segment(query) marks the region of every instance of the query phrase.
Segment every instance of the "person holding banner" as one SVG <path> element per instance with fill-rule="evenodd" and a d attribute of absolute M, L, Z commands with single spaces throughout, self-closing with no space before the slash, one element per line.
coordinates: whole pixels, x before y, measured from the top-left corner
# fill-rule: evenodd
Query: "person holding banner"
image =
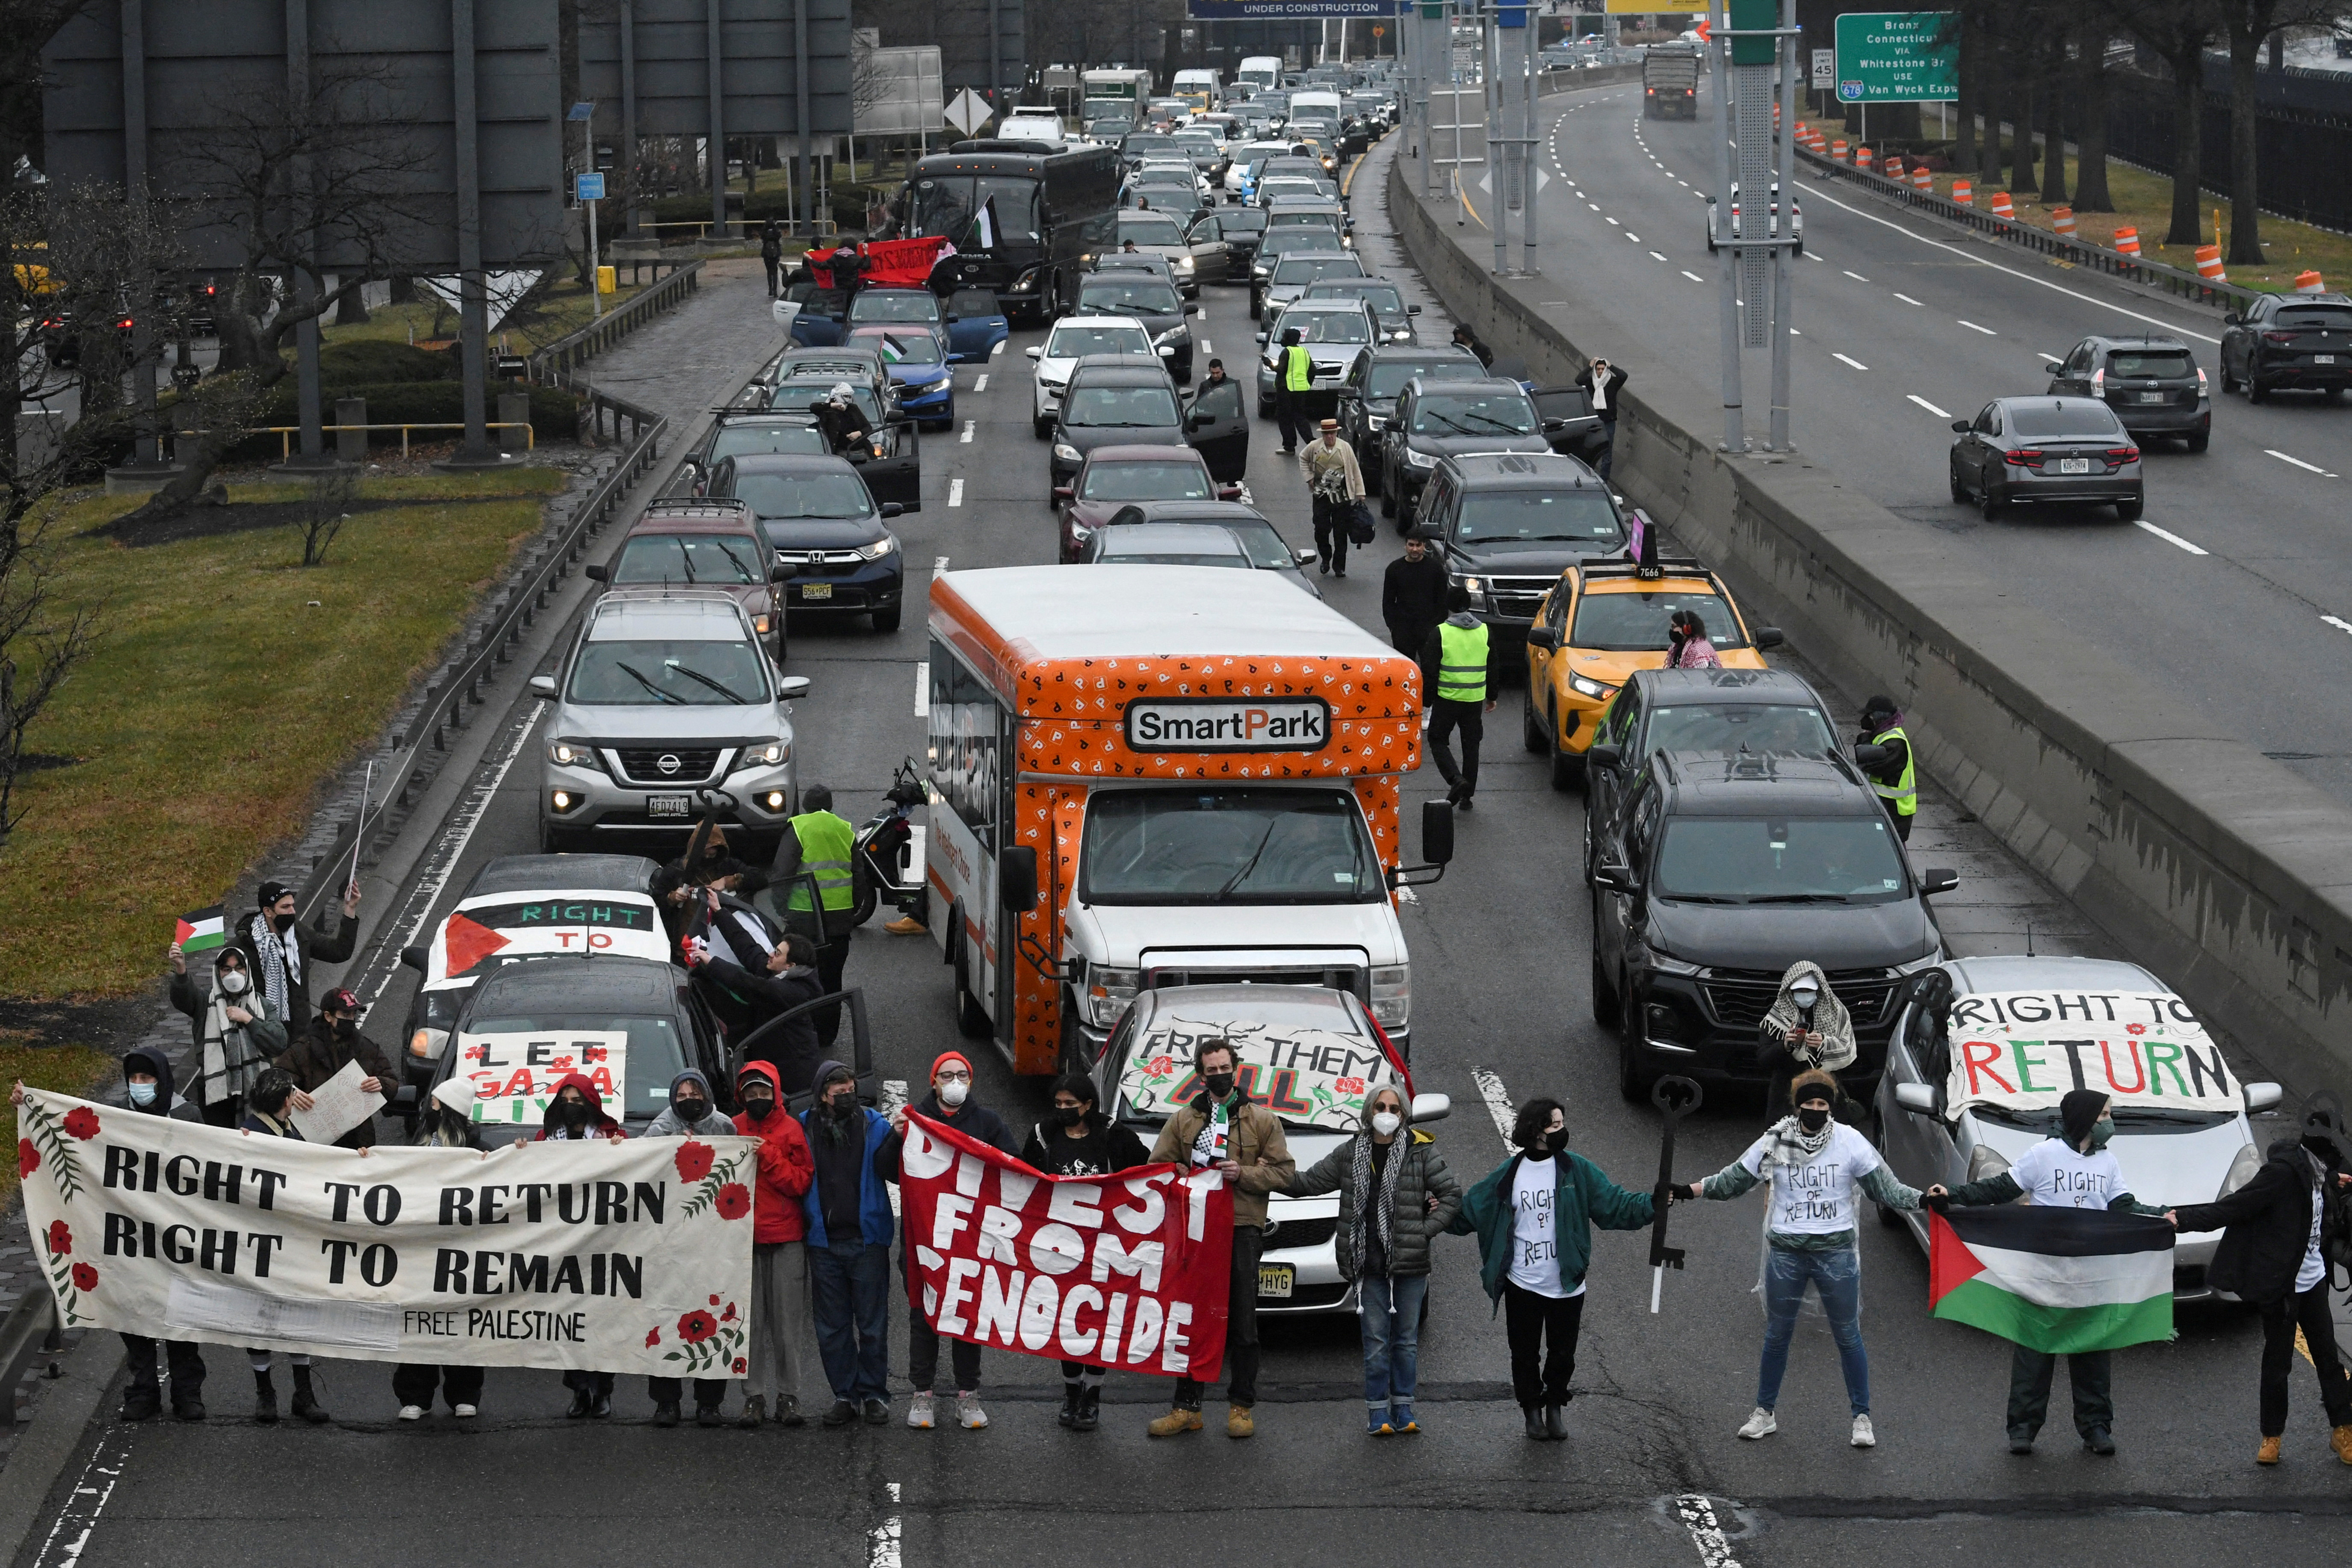
<path fill-rule="evenodd" d="M 254 1083 L 240 1130 L 249 1135 L 304 1140 L 290 1116 L 294 1081 L 285 1071 L 273 1068 L 263 1072 Z M 317 1399 L 313 1384 L 311 1357 L 305 1353 L 289 1353 L 296 1385 L 290 1410 L 296 1419 L 324 1425 L 332 1418 Z M 268 1348 L 248 1348 L 247 1353 L 256 1385 L 255 1421 L 272 1426 L 279 1420 L 272 1373 L 273 1352 Z"/>
<path fill-rule="evenodd" d="M 727 1136 L 735 1133 L 734 1121 L 716 1110 L 708 1079 L 698 1069 L 688 1068 L 673 1077 L 667 1105 L 645 1130 L 645 1138 L 686 1138 Z M 649 1376 L 648 1394 L 656 1405 L 654 1426 L 674 1428 L 681 1419 L 682 1380 L 676 1377 Z M 720 1407 L 728 1386 L 726 1377 L 694 1379 L 697 1426 L 715 1428 L 721 1424 Z"/>
<path fill-rule="evenodd" d="M 1297 1171 L 1280 1121 L 1237 1087 L 1237 1051 L 1228 1041 L 1212 1037 L 1196 1047 L 1194 1069 L 1204 1088 L 1163 1124 L 1150 1157 L 1152 1163 L 1176 1163 L 1197 1172 L 1214 1166 L 1234 1187 L 1234 1217 L 1225 1359 L 1229 1368 L 1227 1436 L 1237 1440 L 1254 1436 L 1254 1408 L 1259 1350 L 1255 1316 L 1258 1270 L 1266 1216 L 1266 1194 L 1285 1187 Z M 1187 1377 L 1177 1384 L 1171 1411 L 1148 1425 L 1150 1436 L 1169 1436 L 1202 1429 L 1202 1384 Z"/>
<path fill-rule="evenodd" d="M 861 1413 L 870 1426 L 888 1422 L 887 1338 L 889 1289 L 889 1247 L 897 1227 L 887 1186 L 898 1179 L 900 1140 L 887 1119 L 857 1101 L 854 1069 L 829 1059 L 817 1069 L 817 1101 L 802 1118 L 813 1161 L 814 1179 L 804 1197 L 815 1327 L 821 1359 L 835 1400 L 822 1419 L 826 1426 L 841 1426 Z"/>
<path fill-rule="evenodd" d="M 245 950 L 231 946 L 219 949 L 210 986 L 201 991 L 188 974 L 185 955 L 176 942 L 167 952 L 173 973 L 170 984 L 170 1004 L 192 1020 L 199 1075 L 195 1095 L 207 1124 L 227 1128 L 240 1124 L 247 1090 L 288 1046 L 285 1016 L 275 1011 L 266 996 L 255 992 Z"/>
<path fill-rule="evenodd" d="M 972 1069 L 968 1057 L 952 1049 L 936 1058 L 930 1079 L 931 1093 L 914 1110 L 967 1136 L 1013 1156 L 1016 1152 L 1009 1129 L 997 1114 L 971 1099 Z M 929 1430 L 935 1425 L 937 1377 L 940 1336 L 921 1312 L 909 1314 L 909 1377 L 915 1390 L 906 1425 L 911 1429 Z M 966 1429 L 984 1429 L 990 1422 L 978 1396 L 982 1346 L 969 1340 L 955 1339 L 950 1351 L 960 1425 Z M 908 1109 L 899 1105 L 887 1117 L 894 1135 L 903 1138 Z M 902 1277 L 908 1272 L 902 1233 L 900 1264 Z"/>
<path fill-rule="evenodd" d="M 289 1075 L 296 1087 L 294 1104 L 308 1110 L 311 1096 L 356 1059 L 366 1076 L 357 1085 L 362 1093 L 388 1094 L 400 1084 L 400 1074 L 384 1050 L 359 1032 L 362 1005 L 354 992 L 341 987 L 328 994 L 314 1022 L 273 1065 Z M 337 1146 L 352 1150 L 372 1146 L 375 1141 L 373 1116 L 368 1117 L 336 1141 Z"/>
<path fill-rule="evenodd" d="M 393 1385 L 400 1421 L 419 1421 L 429 1412 L 437 1388 L 457 1417 L 466 1421 L 477 1416 L 485 1378 L 485 1368 L 468 1365 L 401 1363 L 394 1366 Z M 413 1146 L 484 1152 L 484 1145 L 472 1114 L 477 1094 L 470 1078 L 460 1075 L 446 1079 L 433 1090 L 430 1107 L 420 1114 L 410 1142 Z"/>
<path fill-rule="evenodd" d="M 1449 1228 L 1463 1202 L 1461 1190 L 1428 1132 L 1407 1129 L 1408 1107 L 1401 1089 L 1383 1083 L 1367 1097 L 1360 1131 L 1307 1171 L 1294 1173 L 1283 1190 L 1296 1197 L 1338 1191 L 1340 1199 L 1335 1242 L 1341 1279 L 1358 1281 L 1369 1436 L 1419 1433 L 1412 1400 L 1416 1392 L 1418 1328 L 1427 1289 L 1432 1241 Z"/>
<path fill-rule="evenodd" d="M 1018 1157 L 1034 1169 L 1050 1175 L 1089 1177 L 1113 1174 L 1150 1163 L 1149 1152 L 1134 1131 L 1098 1112 L 1095 1085 L 1083 1074 L 1071 1073 L 1057 1079 L 1053 1089 L 1053 1107 L 1046 1121 L 1034 1124 Z M 1056 1420 L 1065 1428 L 1089 1432 L 1098 1427 L 1100 1390 L 1108 1367 L 1066 1359 L 1060 1363 L 1065 1384 L 1065 1402 Z"/>
<path fill-rule="evenodd" d="M 579 1141 L 600 1137 L 617 1142 L 626 1139 L 625 1128 L 604 1110 L 602 1096 L 589 1077 L 574 1071 L 559 1080 L 554 1099 L 549 1102 L 541 1130 L 530 1142 Z M 562 1372 L 562 1384 L 572 1392 L 574 1397 L 565 1415 L 570 1419 L 591 1417 L 603 1420 L 611 1416 L 614 1373 L 572 1368 Z"/>
<path fill-rule="evenodd" d="M 747 1366 L 743 1375 L 745 1400 L 737 1425 L 747 1429 L 758 1427 L 772 1413 L 777 1424 L 795 1428 L 805 1424 L 797 1399 L 802 1383 L 799 1348 L 808 1301 L 807 1223 L 803 1205 L 814 1177 L 810 1148 L 800 1121 L 785 1110 L 779 1075 L 772 1064 L 757 1059 L 744 1063 L 736 1082 L 736 1099 L 742 1109 L 730 1122 L 733 1132 L 761 1139 L 753 1210 L 754 1239 Z"/>

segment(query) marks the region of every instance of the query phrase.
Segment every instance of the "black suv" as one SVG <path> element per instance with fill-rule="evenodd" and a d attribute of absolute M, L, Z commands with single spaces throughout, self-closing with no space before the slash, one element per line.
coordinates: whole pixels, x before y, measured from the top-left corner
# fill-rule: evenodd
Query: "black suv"
<path fill-rule="evenodd" d="M 1611 819 L 1595 823 L 1591 989 L 1595 1019 L 1618 1030 L 1621 1090 L 1643 1100 L 1660 1074 L 1673 1072 L 1724 1083 L 1761 1086 L 1770 1075 L 1759 1062 L 1759 1027 L 1789 964 L 1803 958 L 1819 963 L 1851 1016 L 1860 1055 L 1841 1075 L 1850 1095 L 1866 1101 L 1874 1089 L 1906 978 L 1943 958 L 1940 932 L 1925 900 L 1958 885 L 1955 872 L 1932 868 L 1915 879 L 1884 806 L 1850 759 L 1670 751 L 1653 755 Z"/>
<path fill-rule="evenodd" d="M 1071 486 L 1087 453 L 1101 445 L 1188 446 L 1188 428 L 1168 373 L 1153 363 L 1125 355 L 1087 355 L 1076 362 L 1058 406 L 1051 434 L 1050 488 Z M 1048 507 L 1059 504 L 1049 488 Z"/>
<path fill-rule="evenodd" d="M 2333 400 L 2352 382 L 2352 298 L 2340 293 L 2258 296 L 2242 314 L 2229 314 L 2219 353 L 2220 376 L 2224 393 L 2244 388 L 2251 402 L 2261 403 L 2275 389 L 2324 390 Z"/>
<path fill-rule="evenodd" d="M 1535 387 L 1530 395 L 1542 422 L 1543 432 L 1552 450 L 1595 465 L 1610 442 L 1610 436 L 1591 405 L 1590 391 L 1573 384 Z"/>
<path fill-rule="evenodd" d="M 1356 451 L 1367 491 L 1375 496 L 1385 494 L 1383 474 L 1387 430 L 1404 384 L 1416 374 L 1484 375 L 1483 368 L 1467 350 L 1453 344 L 1424 346 L 1411 344 L 1370 348 L 1359 353 L 1337 394 L 1341 435 Z"/>
<path fill-rule="evenodd" d="M 2208 449 L 2211 415 L 2208 381 L 2188 344 L 2174 336 L 2142 335 L 2129 338 L 2097 336 L 2084 338 L 2059 363 L 2050 367 L 2050 394 L 2087 396 L 2106 402 L 2131 437 L 2143 441 L 2168 436 L 2184 437 L 2191 453 Z"/>
<path fill-rule="evenodd" d="M 1421 508 L 1423 531 L 1436 536 L 1451 582 L 1469 589 L 1475 611 L 1489 628 L 1489 659 L 1494 668 L 1510 668 L 1522 660 L 1519 645 L 1543 598 L 1567 569 L 1594 556 L 1622 553 L 1630 541 L 1626 518 L 1620 514 L 1608 485 L 1580 460 L 1543 452 L 1442 457 L 1427 483 Z"/>
<path fill-rule="evenodd" d="M 1397 517 L 1400 533 L 1412 530 L 1424 489 L 1440 462 L 1449 457 L 1507 453 L 1549 454 L 1540 419 L 1524 389 L 1515 381 L 1488 377 L 1452 379 L 1415 376 L 1400 394 L 1384 447 L 1381 488 L 1382 513 Z"/>
<path fill-rule="evenodd" d="M 896 632 L 904 612 L 904 560 L 898 541 L 884 521 L 902 514 L 898 503 L 877 503 L 858 470 L 843 458 L 749 453 L 719 458 L 707 486 L 711 497 L 746 501 L 775 551 L 777 563 L 795 568 L 788 589 L 787 609 L 871 615 L 874 631 Z"/>
<path fill-rule="evenodd" d="M 1173 348 L 1173 354 L 1167 356 L 1168 368 L 1179 384 L 1191 381 L 1194 344 L 1187 318 L 1200 314 L 1200 306 L 1183 302 L 1177 289 L 1168 281 L 1145 271 L 1115 268 L 1087 274 L 1081 279 L 1078 298 L 1073 310 L 1075 314 L 1126 316 L 1137 321 L 1150 335 L 1155 348 Z"/>

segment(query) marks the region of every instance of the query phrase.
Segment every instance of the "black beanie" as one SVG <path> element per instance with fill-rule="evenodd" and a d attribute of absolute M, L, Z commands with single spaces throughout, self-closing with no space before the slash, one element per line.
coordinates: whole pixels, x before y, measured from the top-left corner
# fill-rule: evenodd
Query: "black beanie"
<path fill-rule="evenodd" d="M 2070 1091 L 2062 1099 L 2060 1109 L 2062 1132 L 2065 1142 L 2072 1146 L 2079 1147 L 2090 1133 L 2110 1097 L 2102 1091 L 2083 1089 Z"/>

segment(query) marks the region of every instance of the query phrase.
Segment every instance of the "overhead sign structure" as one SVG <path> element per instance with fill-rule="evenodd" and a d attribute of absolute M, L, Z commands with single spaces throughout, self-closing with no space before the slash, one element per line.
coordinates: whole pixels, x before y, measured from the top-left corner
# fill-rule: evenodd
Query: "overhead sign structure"
<path fill-rule="evenodd" d="M 1187 0 L 1186 16 L 1192 20 L 1314 20 L 1398 16 L 1404 14 L 1404 0 Z"/>
<path fill-rule="evenodd" d="M 1958 12 L 1844 13 L 1835 18 L 1836 92 L 1840 100 L 1853 103 L 1957 100 L 1960 30 Z"/>
<path fill-rule="evenodd" d="M 983 99 L 970 88 L 965 88 L 945 109 L 945 120 L 969 136 L 992 117 L 993 111 Z"/>

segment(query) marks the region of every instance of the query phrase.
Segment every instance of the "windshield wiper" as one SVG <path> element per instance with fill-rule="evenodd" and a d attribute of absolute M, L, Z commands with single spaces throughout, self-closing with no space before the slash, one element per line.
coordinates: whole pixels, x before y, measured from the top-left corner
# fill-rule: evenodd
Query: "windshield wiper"
<path fill-rule="evenodd" d="M 1273 833 L 1283 818 L 1278 815 L 1270 816 L 1266 829 L 1250 858 L 1218 890 L 1214 897 L 1220 899 L 1229 896 L 1254 869 L 1268 843 Z"/>
<path fill-rule="evenodd" d="M 1752 896 L 1747 900 L 1751 904 L 1843 902 L 1849 902 L 1849 895 L 1814 892 Z"/>
<path fill-rule="evenodd" d="M 615 661 L 616 667 L 635 679 L 657 699 L 674 705 L 684 705 L 684 700 L 665 690 L 637 669 L 626 662 Z"/>
<path fill-rule="evenodd" d="M 1530 433 L 1489 416 L 1477 414 L 1470 414 L 1467 417 L 1479 420 L 1497 432 L 1515 435 L 1523 435 Z"/>
<path fill-rule="evenodd" d="M 1661 889 L 1661 896 L 1673 901 L 1723 905 L 1735 905 L 1748 901 L 1738 898 L 1728 896 L 1675 892 Z"/>
<path fill-rule="evenodd" d="M 702 673 L 684 665 L 675 666 L 678 673 L 697 681 L 726 697 L 730 701 L 739 705 L 748 705 L 750 700 L 739 695 L 730 688 Z"/>
<path fill-rule="evenodd" d="M 1465 436 L 1475 433 L 1456 423 L 1447 416 L 1432 413 L 1425 416 L 1454 434 Z"/>

